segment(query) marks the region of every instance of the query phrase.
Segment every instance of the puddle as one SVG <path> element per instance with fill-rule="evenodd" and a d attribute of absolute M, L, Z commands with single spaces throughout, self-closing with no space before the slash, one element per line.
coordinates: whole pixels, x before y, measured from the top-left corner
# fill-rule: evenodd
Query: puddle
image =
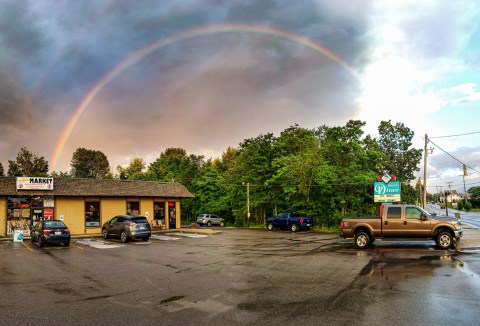
<path fill-rule="evenodd" d="M 125 245 L 115 244 L 99 240 L 93 239 L 75 239 L 74 241 L 83 245 L 88 246 L 99 249 L 110 249 L 115 248 L 122 247 Z"/>

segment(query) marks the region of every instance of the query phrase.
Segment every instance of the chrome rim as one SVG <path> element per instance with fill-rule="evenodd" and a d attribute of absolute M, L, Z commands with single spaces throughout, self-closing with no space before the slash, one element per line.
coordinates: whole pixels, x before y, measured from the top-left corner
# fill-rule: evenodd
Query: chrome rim
<path fill-rule="evenodd" d="M 446 234 L 442 235 L 439 239 L 439 242 L 442 247 L 449 247 L 451 243 L 450 237 L 447 235 Z"/>
<path fill-rule="evenodd" d="M 357 237 L 357 245 L 361 247 L 364 247 L 367 243 L 367 237 L 365 235 L 361 235 Z"/>
<path fill-rule="evenodd" d="M 124 232 L 122 232 L 121 236 L 121 240 L 124 241 L 126 240 L 126 233 Z"/>
<path fill-rule="evenodd" d="M 269 224 L 268 227 L 269 230 L 272 230 L 273 229 L 273 225 L 271 224 Z"/>

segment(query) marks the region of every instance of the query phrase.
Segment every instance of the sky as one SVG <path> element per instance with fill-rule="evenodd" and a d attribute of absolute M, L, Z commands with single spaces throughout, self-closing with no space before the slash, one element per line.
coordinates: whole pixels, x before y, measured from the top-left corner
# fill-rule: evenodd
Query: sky
<path fill-rule="evenodd" d="M 114 171 L 117 165 L 126 166 L 135 156 L 152 163 L 167 147 L 183 147 L 191 154 L 218 157 L 229 146 L 236 146 L 245 139 L 271 132 L 277 134 L 295 123 L 307 128 L 344 125 L 350 118 L 366 121 L 365 133 L 375 137 L 381 120 L 403 123 L 415 132 L 414 147 L 423 148 L 426 133 L 434 149 L 427 162 L 428 191 L 433 192 L 450 182 L 453 188 L 463 191 L 462 164 L 468 165 L 467 188 L 480 184 L 480 32 L 480 5 L 477 0 L 435 1 L 306 0 L 302 1 L 278 0 L 141 0 L 67 1 L 45 0 L 0 0 L 0 161 L 7 172 L 9 159 L 13 161 L 22 146 L 49 160 L 51 171 L 69 171 L 73 152 L 80 147 L 102 151 L 106 154 Z"/>

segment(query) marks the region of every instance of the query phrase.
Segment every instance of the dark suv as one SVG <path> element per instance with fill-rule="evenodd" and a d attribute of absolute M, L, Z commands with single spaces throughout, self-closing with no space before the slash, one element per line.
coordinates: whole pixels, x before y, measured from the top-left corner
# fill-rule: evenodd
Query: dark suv
<path fill-rule="evenodd" d="M 125 243 L 132 239 L 142 239 L 143 241 L 147 241 L 151 235 L 151 229 L 150 225 L 145 217 L 140 215 L 119 215 L 104 223 L 102 229 L 102 233 L 104 240 L 111 236 L 119 237 L 121 241 Z"/>

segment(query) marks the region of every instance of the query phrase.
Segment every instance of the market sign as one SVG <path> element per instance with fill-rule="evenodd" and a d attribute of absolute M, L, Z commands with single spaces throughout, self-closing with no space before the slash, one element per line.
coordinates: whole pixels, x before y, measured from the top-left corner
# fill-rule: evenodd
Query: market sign
<path fill-rule="evenodd" d="M 53 178 L 35 177 L 17 177 L 16 182 L 16 189 L 19 190 L 53 190 Z"/>
<path fill-rule="evenodd" d="M 385 174 L 377 176 L 377 182 L 374 183 L 374 202 L 379 202 L 384 203 L 388 202 L 392 203 L 401 201 L 401 184 L 399 180 L 398 182 L 394 174 L 383 173 Z"/>

